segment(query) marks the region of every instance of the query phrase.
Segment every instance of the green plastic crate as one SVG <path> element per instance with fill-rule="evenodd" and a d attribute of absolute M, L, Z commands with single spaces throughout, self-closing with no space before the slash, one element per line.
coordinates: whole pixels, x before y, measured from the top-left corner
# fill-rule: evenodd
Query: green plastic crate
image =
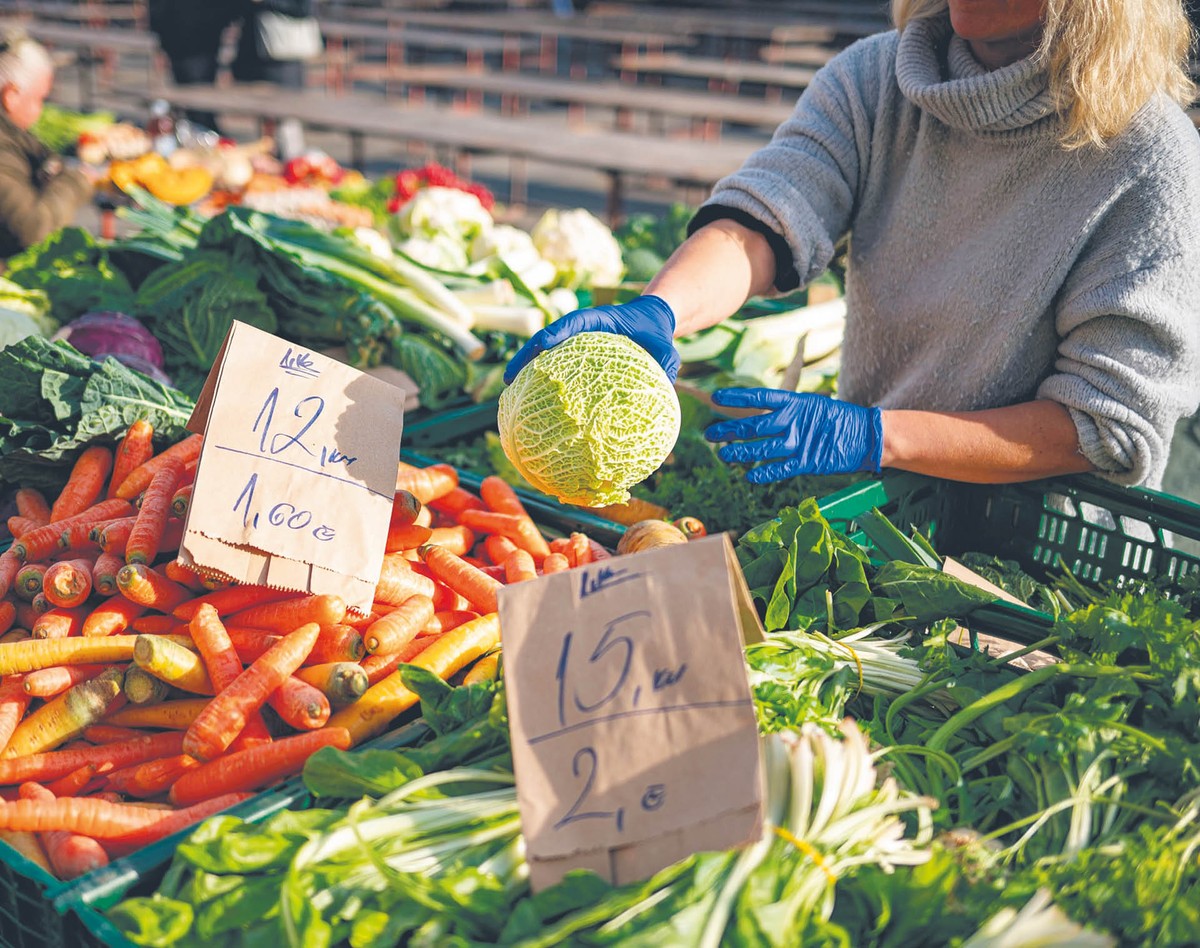
<path fill-rule="evenodd" d="M 939 554 L 955 556 L 972 550 L 1016 561 L 1025 571 L 1038 578 L 1049 578 L 1061 562 L 1086 584 L 1151 580 L 1176 591 L 1185 578 L 1200 573 L 1200 506 L 1174 496 L 1146 489 L 1122 487 L 1089 475 L 1004 485 L 971 485 L 908 474 L 887 474 L 881 479 L 861 482 L 821 500 L 822 511 L 831 524 L 867 547 L 871 546 L 855 519 L 875 507 L 905 532 L 913 525 L 927 533 Z M 1025 627 L 1033 634 L 1053 623 L 1046 613 L 1000 603 L 980 611 L 984 616 Z"/>
<path fill-rule="evenodd" d="M 491 400 L 476 404 L 471 404 L 437 412 L 417 419 L 411 423 L 405 422 L 402 441 L 407 448 L 420 449 L 442 445 L 489 430 L 495 430 L 499 400 Z"/>

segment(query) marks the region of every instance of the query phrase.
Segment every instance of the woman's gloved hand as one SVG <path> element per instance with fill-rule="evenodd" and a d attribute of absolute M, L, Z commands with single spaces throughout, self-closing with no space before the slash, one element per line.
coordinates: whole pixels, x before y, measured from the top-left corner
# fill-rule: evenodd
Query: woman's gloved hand
<path fill-rule="evenodd" d="M 504 375 L 504 382 L 509 385 L 525 365 L 539 354 L 582 332 L 604 331 L 626 336 L 643 347 L 660 365 L 673 383 L 676 379 L 680 364 L 680 357 L 674 346 L 675 315 L 669 305 L 659 297 L 643 295 L 625 304 L 602 306 L 577 310 L 565 315 L 533 335 L 509 362 Z"/>
<path fill-rule="evenodd" d="M 809 393 L 795 393 L 765 388 L 729 388 L 715 391 L 712 397 L 717 406 L 769 410 L 766 414 L 714 423 L 705 430 L 707 440 L 741 442 L 722 446 L 717 453 L 723 461 L 746 463 L 770 461 L 747 472 L 747 480 L 753 483 L 767 483 L 805 474 L 825 475 L 880 470 L 882 447 L 881 409 L 864 407 Z"/>

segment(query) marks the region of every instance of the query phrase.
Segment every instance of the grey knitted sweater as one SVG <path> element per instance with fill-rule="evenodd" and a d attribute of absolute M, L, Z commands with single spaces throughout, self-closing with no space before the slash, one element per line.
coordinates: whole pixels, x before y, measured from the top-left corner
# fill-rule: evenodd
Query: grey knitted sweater
<path fill-rule="evenodd" d="M 776 287 L 811 280 L 830 263 L 836 242 L 849 233 L 848 312 L 840 379 L 841 398 L 888 408 L 970 411 L 1044 398 L 1065 404 L 1076 423 L 1082 453 L 1101 471 L 1120 483 L 1160 484 L 1174 425 L 1200 402 L 1200 138 L 1182 110 L 1165 99 L 1150 103 L 1107 149 L 1062 150 L 1044 74 L 1031 58 L 988 73 L 943 20 L 926 20 L 863 40 L 844 51 L 821 70 L 772 140 L 717 186 L 694 224 L 724 216 L 740 217 L 771 234 L 777 255 Z"/>

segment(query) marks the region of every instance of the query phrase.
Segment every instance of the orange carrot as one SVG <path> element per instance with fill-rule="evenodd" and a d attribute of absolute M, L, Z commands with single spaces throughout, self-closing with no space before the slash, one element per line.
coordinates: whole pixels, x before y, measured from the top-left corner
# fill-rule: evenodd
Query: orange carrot
<path fill-rule="evenodd" d="M 370 626 L 364 636 L 364 643 L 368 651 L 387 653 L 397 651 L 417 636 L 426 624 L 432 620 L 435 612 L 432 599 L 423 595 L 414 595 L 378 621 Z"/>
<path fill-rule="evenodd" d="M 136 516 L 115 518 L 95 525 L 91 528 L 89 538 L 100 545 L 103 551 L 120 555 L 123 563 L 124 552 L 128 537 L 136 521 Z"/>
<path fill-rule="evenodd" d="M 13 626 L 16 616 L 16 604 L 8 600 L 4 600 L 0 602 L 0 635 L 6 632 Z"/>
<path fill-rule="evenodd" d="M 126 631 L 130 626 L 145 610 L 146 606 L 128 600 L 121 596 L 113 596 L 91 610 L 84 619 L 81 628 L 81 635 L 86 636 L 107 636 L 119 634 Z"/>
<path fill-rule="evenodd" d="M 468 510 L 461 514 L 459 523 L 476 531 L 486 533 L 496 533 L 508 537 L 514 544 L 530 553 L 538 565 L 550 552 L 548 544 L 531 519 L 527 516 L 490 511 Z"/>
<path fill-rule="evenodd" d="M 63 831 L 41 832 L 40 837 L 56 877 L 62 880 L 75 878 L 87 872 L 107 865 L 109 861 L 107 854 L 99 842 L 87 836 Z M 50 803 L 56 800 L 59 795 L 49 788 L 33 783 L 25 783 L 20 789 L 21 800 Z"/>
<path fill-rule="evenodd" d="M 542 569 L 543 575 L 549 575 L 569 570 L 570 564 L 566 556 L 560 553 L 552 553 L 543 560 Z"/>
<path fill-rule="evenodd" d="M 612 554 L 597 542 L 589 537 L 588 544 L 591 558 L 591 562 L 595 562 L 611 558 Z"/>
<path fill-rule="evenodd" d="M 113 464 L 112 451 L 103 446 L 93 445 L 82 452 L 76 461 L 66 483 L 51 507 L 50 522 L 61 521 L 74 516 L 89 508 L 101 497 Z"/>
<path fill-rule="evenodd" d="M 240 790 L 249 791 L 269 786 L 301 770 L 305 761 L 319 749 L 329 746 L 344 750 L 350 747 L 350 733 L 343 728 L 327 728 L 322 730 L 282 738 L 271 745 L 252 749 L 220 758 L 184 775 L 171 789 L 170 798 L 174 804 L 184 806 L 208 799 L 216 794 Z"/>
<path fill-rule="evenodd" d="M 433 598 L 436 611 L 474 611 L 472 604 L 465 598 L 438 580 L 435 584 L 435 592 Z"/>
<path fill-rule="evenodd" d="M 264 604 L 240 611 L 228 617 L 230 624 L 284 633 L 289 633 L 301 626 L 310 623 L 315 623 L 321 626 L 331 626 L 342 622 L 346 614 L 346 603 L 340 596 L 321 594 Z"/>
<path fill-rule="evenodd" d="M 106 496 L 115 498 L 117 489 L 129 474 L 152 457 L 154 453 L 152 440 L 154 431 L 152 425 L 144 419 L 138 419 L 129 426 L 115 453 L 113 469 Z"/>
<path fill-rule="evenodd" d="M 480 486 L 480 494 L 483 501 L 491 510 L 500 513 L 529 517 L 528 512 L 510 484 L 497 475 L 489 475 L 482 480 Z"/>
<path fill-rule="evenodd" d="M 423 651 L 441 638 L 444 633 L 418 636 L 397 652 L 389 654 L 373 654 L 364 659 L 361 666 L 367 676 L 368 688 L 377 684 L 392 674 L 400 664 L 410 662 Z"/>
<path fill-rule="evenodd" d="M 397 473 L 396 491 L 406 490 L 413 494 L 422 504 L 428 504 L 450 493 L 458 484 L 458 473 L 452 466 L 445 464 L 435 464 L 425 468 L 415 468 Z"/>
<path fill-rule="evenodd" d="M 66 797 L 77 796 L 82 789 L 100 772 L 102 765 L 92 761 L 46 785 L 46 789 L 50 790 L 56 797 Z"/>
<path fill-rule="evenodd" d="M 198 648 L 215 689 L 218 694 L 234 682 L 243 671 L 243 664 L 214 606 L 209 603 L 203 603 L 189 621 L 189 631 Z M 262 743 L 270 742 L 270 734 L 259 712 L 253 712 L 248 717 L 246 726 L 239 737 Z"/>
<path fill-rule="evenodd" d="M 245 798 L 243 794 L 231 794 L 209 800 L 208 805 L 173 811 L 137 805 L 116 804 L 94 799 L 65 798 L 60 800 L 23 800 L 0 804 L 0 827 L 38 832 L 61 830 L 88 836 L 95 839 L 135 841 L 142 845 L 175 831 Z"/>
<path fill-rule="evenodd" d="M 134 632 L 140 634 L 186 634 L 187 623 L 180 621 L 169 615 L 152 614 L 138 616 L 131 621 L 129 627 Z"/>
<path fill-rule="evenodd" d="M 467 610 L 436 611 L 433 618 L 426 624 L 419 635 L 423 636 L 434 635 L 446 632 L 478 617 L 478 613 Z"/>
<path fill-rule="evenodd" d="M 104 664 L 62 666 L 37 670 L 24 675 L 24 689 L 31 697 L 44 698 L 54 697 L 79 683 L 94 678 L 103 672 L 108 666 Z"/>
<path fill-rule="evenodd" d="M 127 563 L 149 563 L 154 559 L 165 530 L 172 500 L 182 474 L 182 463 L 176 459 L 168 459 L 154 473 L 142 496 L 142 500 L 134 526 L 127 541 L 125 555 Z"/>
<path fill-rule="evenodd" d="M 410 492 L 406 490 L 397 490 L 394 496 L 390 520 L 390 526 L 395 527 L 407 526 L 414 523 L 422 508 L 421 502 Z"/>
<path fill-rule="evenodd" d="M 497 534 L 487 535 L 484 541 L 484 548 L 492 564 L 501 565 L 505 564 L 512 552 L 519 549 L 511 540 L 504 536 Z"/>
<path fill-rule="evenodd" d="M 437 527 L 432 529 L 430 538 L 427 542 L 444 548 L 457 555 L 464 556 L 474 547 L 476 539 L 474 532 L 467 527 L 460 525 Z"/>
<path fill-rule="evenodd" d="M 31 601 L 30 605 L 35 616 L 39 617 L 48 611 L 53 608 L 46 598 L 43 592 L 39 592 Z"/>
<path fill-rule="evenodd" d="M 389 553 L 403 550 L 414 549 L 430 538 L 432 531 L 429 527 L 413 525 L 390 525 L 384 551 Z"/>
<path fill-rule="evenodd" d="M 504 585 L 449 551 L 437 546 L 427 544 L 419 549 L 423 561 L 442 583 L 463 597 L 482 613 L 496 612 L 497 606 L 497 592 Z"/>
<path fill-rule="evenodd" d="M 281 636 L 261 630 L 229 625 L 225 625 L 226 631 L 243 665 L 247 665 L 258 659 L 263 654 L 274 644 L 281 639 Z"/>
<path fill-rule="evenodd" d="M 383 557 L 380 576 L 375 589 L 375 602 L 387 605 L 398 605 L 414 595 L 433 596 L 435 590 L 433 581 L 427 577 L 415 572 L 404 558 L 393 554 L 388 554 Z"/>
<path fill-rule="evenodd" d="M 14 594 L 27 601 L 31 601 L 42 589 L 45 573 L 50 566 L 46 562 L 25 563 L 17 571 L 13 587 Z"/>
<path fill-rule="evenodd" d="M 350 626 L 355 629 L 362 631 L 391 611 L 394 605 L 376 602 L 372 606 L 371 612 L 366 615 L 361 615 L 356 611 L 348 613 L 346 618 L 341 624 Z"/>
<path fill-rule="evenodd" d="M 92 565 L 88 560 L 80 558 L 58 561 L 49 567 L 43 577 L 43 592 L 51 603 L 60 608 L 70 608 L 81 606 L 92 592 Z"/>
<path fill-rule="evenodd" d="M 87 727 L 83 733 L 83 739 L 92 744 L 110 744 L 129 741 L 145 736 L 143 732 L 134 729 L 105 724 L 100 724 Z"/>
<path fill-rule="evenodd" d="M 88 612 L 84 607 L 55 607 L 39 616 L 31 630 L 32 638 L 37 639 L 60 639 L 81 634 L 83 622 Z"/>
<path fill-rule="evenodd" d="M 186 773 L 200 767 L 201 763 L 190 756 L 181 754 L 142 763 L 107 774 L 107 784 L 109 788 L 125 795 L 140 799 L 157 796 L 165 792 Z"/>
<path fill-rule="evenodd" d="M 126 598 L 161 612 L 170 613 L 173 608 L 192 596 L 186 588 L 170 581 L 150 567 L 144 564 L 136 563 L 124 566 L 117 574 L 118 589 Z"/>
<path fill-rule="evenodd" d="M 433 515 L 432 508 L 428 506 L 423 506 L 414 521 L 414 526 L 432 527 Z"/>
<path fill-rule="evenodd" d="M 69 526 L 62 530 L 58 542 L 59 549 L 66 551 L 86 551 L 95 550 L 99 543 L 93 536 L 99 536 L 108 525 L 125 518 L 113 518 L 97 523 L 86 520 L 75 521 Z"/>
<path fill-rule="evenodd" d="M 185 518 L 187 513 L 193 488 L 193 483 L 188 483 L 177 488 L 170 501 L 170 509 L 173 516 L 181 519 Z"/>
<path fill-rule="evenodd" d="M 114 554 L 102 552 L 97 558 L 93 566 L 93 591 L 102 596 L 111 597 L 117 595 L 116 573 L 125 565 L 123 557 Z"/>
<path fill-rule="evenodd" d="M 461 487 L 457 487 L 452 491 L 430 503 L 433 510 L 456 517 L 464 511 L 471 509 L 486 509 L 486 505 L 481 498 Z"/>
<path fill-rule="evenodd" d="M 34 488 L 22 487 L 15 492 L 14 499 L 19 515 L 31 521 L 43 524 L 50 522 L 51 509 L 44 496 L 41 492 Z"/>
<path fill-rule="evenodd" d="M 343 707 L 351 703 L 363 694 L 368 686 L 368 681 L 366 673 L 360 664 L 349 662 L 335 662 L 319 665 L 303 666 L 295 672 L 295 677 L 320 690 L 329 700 L 334 707 Z"/>
<path fill-rule="evenodd" d="M 222 753 L 245 726 L 249 713 L 259 709 L 269 696 L 300 666 L 311 651 L 320 633 L 320 625 L 309 623 L 286 635 L 246 669 L 209 704 L 186 732 L 183 751 L 202 760 L 210 760 Z"/>
<path fill-rule="evenodd" d="M 115 499 L 103 501 L 71 517 L 47 524 L 34 530 L 15 541 L 11 549 L 14 555 L 22 562 L 43 560 L 60 548 L 59 542 L 63 532 L 78 523 L 85 522 L 94 524 L 107 520 L 128 515 L 132 509 L 127 501 Z"/>
<path fill-rule="evenodd" d="M 570 535 L 568 558 L 575 567 L 587 565 L 592 562 L 591 545 L 588 537 L 581 533 L 575 532 Z"/>
<path fill-rule="evenodd" d="M 559 537 L 549 540 L 549 547 L 552 553 L 557 553 L 566 557 L 570 563 L 571 558 L 569 554 L 570 546 L 570 542 L 568 538 L 564 537 Z"/>
<path fill-rule="evenodd" d="M 7 518 L 7 528 L 14 538 L 18 538 L 40 526 L 44 525 L 47 521 L 39 521 L 18 515 L 14 515 Z"/>
<path fill-rule="evenodd" d="M 18 852 L 26 859 L 39 867 L 49 876 L 55 876 L 55 871 L 50 862 L 38 834 L 27 832 L 0 831 L 0 840 Z"/>
<path fill-rule="evenodd" d="M 341 624 L 322 628 L 316 643 L 305 661 L 305 664 L 325 664 L 338 661 L 359 661 L 365 653 L 365 646 L 361 633 L 350 626 Z"/>
<path fill-rule="evenodd" d="M 182 698 L 146 706 L 128 707 L 106 717 L 106 722 L 122 727 L 145 728 L 160 728 L 181 732 L 186 730 L 208 703 L 208 698 Z M 181 745 L 167 750 L 161 756 L 180 752 Z"/>
<path fill-rule="evenodd" d="M 6 748 L 12 735 L 25 713 L 32 697 L 24 691 L 22 675 L 13 675 L 4 678 L 0 683 L 0 753 Z"/>
<path fill-rule="evenodd" d="M 515 549 L 504 563 L 506 582 L 510 584 L 536 579 L 538 574 L 532 558 L 525 550 Z"/>
<path fill-rule="evenodd" d="M 324 726 L 331 713 L 330 703 L 326 695 L 313 685 L 293 676 L 285 680 L 277 690 L 270 695 L 268 702 L 284 722 L 296 730 L 314 730 Z"/>
<path fill-rule="evenodd" d="M 19 557 L 10 549 L 0 553 L 0 598 L 7 596 L 23 560 Z"/>
<path fill-rule="evenodd" d="M 226 588 L 214 591 L 179 604 L 173 611 L 175 617 L 184 621 L 189 621 L 202 604 L 210 604 L 220 616 L 227 616 L 255 606 L 282 600 L 300 598 L 300 593 L 263 586 L 244 584 L 230 586 Z"/>
<path fill-rule="evenodd" d="M 178 460 L 185 464 L 199 455 L 202 440 L 200 435 L 193 434 L 149 459 L 130 472 L 116 490 L 116 497 L 130 500 L 144 491 L 159 468 L 173 460 Z"/>
<path fill-rule="evenodd" d="M 177 560 L 169 560 L 161 565 L 161 570 L 166 578 L 186 587 L 195 594 L 205 590 L 204 579 L 199 572 L 185 565 Z"/>
<path fill-rule="evenodd" d="M 178 731 L 144 736 L 133 740 L 78 749 L 54 751 L 17 758 L 0 760 L 0 785 L 11 785 L 30 780 L 53 780 L 89 763 L 109 763 L 114 769 L 181 752 L 182 734 Z M 123 709 L 122 713 L 147 709 Z"/>

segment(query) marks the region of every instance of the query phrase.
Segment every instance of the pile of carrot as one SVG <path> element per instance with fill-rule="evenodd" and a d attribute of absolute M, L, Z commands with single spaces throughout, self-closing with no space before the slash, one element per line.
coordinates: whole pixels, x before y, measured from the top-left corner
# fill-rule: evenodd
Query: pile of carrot
<path fill-rule="evenodd" d="M 469 667 L 471 681 L 495 676 L 500 635 L 496 593 L 504 585 L 590 563 L 610 554 L 584 535 L 544 538 L 514 491 L 498 477 L 487 477 L 476 495 L 461 487 L 454 467 L 400 465 L 383 563 L 370 614 L 351 612 L 340 597 L 229 583 L 188 568 L 175 559 L 202 441 L 195 435 L 156 453 L 149 424 L 137 421 L 116 447 L 90 446 L 78 458 L 62 491 L 52 502 L 33 489 L 17 491 L 18 514 L 7 522 L 15 542 L 0 557 L 0 838 L 60 878 L 76 877 L 299 772 L 308 756 L 324 746 L 347 748 L 378 735 L 419 700 L 400 679 L 399 665 L 410 662 L 448 679 Z"/>

